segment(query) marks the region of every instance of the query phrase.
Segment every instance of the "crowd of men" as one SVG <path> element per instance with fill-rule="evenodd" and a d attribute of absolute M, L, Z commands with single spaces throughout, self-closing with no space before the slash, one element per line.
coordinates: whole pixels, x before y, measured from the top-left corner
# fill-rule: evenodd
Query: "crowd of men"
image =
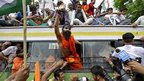
<path fill-rule="evenodd" d="M 37 7 L 34 5 L 30 5 L 30 9 L 31 11 L 32 12 L 28 13 L 27 19 L 28 17 L 28 22 L 27 24 L 31 26 L 50 26 L 54 27 L 55 30 L 54 30 L 61 53 L 64 59 L 58 60 L 51 64 L 48 64 L 46 70 L 41 76 L 41 81 L 64 81 L 64 72 L 63 67 L 68 66 L 74 70 L 81 70 L 83 67 L 79 54 L 77 53 L 75 43 L 80 44 L 81 44 L 79 41 L 75 40 L 73 35 L 71 33 L 71 25 L 123 25 L 127 25 L 131 24 L 130 20 L 126 19 L 125 15 L 126 9 L 122 9 L 118 12 L 117 13 L 113 13 L 113 8 L 108 8 L 107 11 L 106 11 L 102 13 L 101 10 L 102 5 L 101 4 L 96 8 L 94 6 L 95 0 L 91 0 L 91 4 L 87 4 L 85 0 L 83 0 L 83 4 L 80 4 L 79 1 L 73 2 L 68 5 L 69 10 L 65 10 L 65 6 L 63 2 L 59 1 L 57 4 L 58 9 L 54 10 L 56 11 L 51 11 L 51 10 L 47 8 L 42 10 L 42 12 L 47 14 L 44 19 L 44 17 L 40 15 L 41 14 L 37 12 Z M 128 32 L 124 34 L 123 34 L 122 38 L 125 45 L 121 47 L 117 47 L 114 52 L 111 56 L 105 59 L 111 66 L 117 75 L 112 76 L 115 78 L 111 78 L 107 72 L 102 66 L 98 65 L 96 65 L 90 68 L 90 72 L 92 73 L 94 81 L 115 81 L 113 80 L 120 81 L 143 81 L 144 69 L 144 48 L 135 46 L 133 45 L 134 39 L 135 36 L 132 33 Z M 23 52 L 22 43 L 21 43 L 2 42 L 4 43 L 0 43 L 0 61 L 5 61 L 7 65 L 11 66 L 12 71 L 10 76 L 5 80 L 7 81 L 26 81 L 29 76 L 30 71 L 29 66 L 30 65 L 23 65 Z M 88 77 L 86 76 L 82 77 L 78 77 L 75 73 L 75 75 L 72 75 L 71 81 L 90 81 Z M 15 22 L 19 25 L 21 24 L 23 20 L 21 12 L 17 12 L 17 18 L 13 21 Z M 142 23 L 143 25 L 143 17 L 140 17 L 133 25 L 135 26 Z M 59 25 L 63 25 L 62 30 L 62 32 L 59 31 Z M 52 73 L 54 74 L 53 78 L 49 79 L 49 78 Z M 140 39 L 144 41 L 144 36 Z M 93 9 L 97 9 L 95 13 Z M 8 23 L 4 21 L 4 24 L 8 24 Z M 136 76 L 132 77 L 134 74 Z M 133 74 L 131 77 L 131 75 L 128 74 Z"/>
<path fill-rule="evenodd" d="M 125 8 L 118 10 L 120 11 L 114 12 L 113 13 L 113 8 L 107 8 L 107 10 L 103 11 L 102 10 L 102 4 L 103 4 L 105 0 L 103 0 L 99 6 L 97 7 L 94 6 L 96 0 L 90 0 L 92 1 L 88 4 L 87 5 L 87 0 L 83 0 L 81 5 L 80 1 L 79 3 L 79 0 L 72 0 L 70 1 L 72 2 L 67 5 L 65 5 L 62 1 L 58 1 L 57 4 L 54 4 L 54 2 L 48 3 L 51 5 L 50 7 L 45 6 L 41 7 L 43 6 L 39 3 L 43 3 L 41 2 L 34 4 L 28 5 L 27 10 L 27 20 L 28 18 L 27 25 L 30 26 L 48 26 L 53 27 L 56 15 L 57 10 L 59 10 L 60 16 L 60 25 L 64 25 L 66 23 L 70 23 L 70 25 L 106 25 L 131 25 L 135 26 L 139 25 L 143 25 L 144 18 L 142 17 L 144 16 L 139 17 L 137 21 L 136 21 L 132 24 L 131 20 L 126 17 L 126 15 L 127 9 Z M 8 15 L 2 16 L 4 17 L 0 19 L 0 26 L 19 26 L 23 25 L 23 14 L 21 9 L 20 11 L 16 13 L 12 13 Z M 66 9 L 66 6 L 68 6 L 68 9 Z M 46 3 L 45 5 L 47 5 Z"/>
<path fill-rule="evenodd" d="M 116 74 L 116 75 L 112 76 L 115 78 L 111 78 L 107 72 L 102 66 L 98 65 L 96 65 L 90 68 L 90 72 L 92 73 L 94 81 L 115 81 L 113 80 L 120 81 L 128 81 L 128 80 L 132 81 L 136 81 L 138 80 L 143 81 L 144 68 L 143 63 L 144 65 L 144 48 L 135 46 L 133 45 L 134 39 L 135 36 L 132 33 L 128 32 L 124 34 L 123 33 L 122 38 L 123 40 L 125 45 L 121 47 L 117 47 L 111 57 L 106 58 L 106 60 L 111 66 Z M 49 77 L 53 72 L 54 76 L 54 77 L 48 80 L 51 81 L 63 81 L 64 79 L 64 73 L 63 69 L 65 66 L 69 66 L 71 69 L 76 70 L 81 70 L 83 67 L 83 65 L 79 56 L 76 51 L 75 43 L 76 43 L 80 44 L 81 43 L 74 39 L 74 36 L 71 35 L 71 28 L 70 23 L 66 23 L 64 26 L 63 24 L 62 33 L 59 31 L 60 18 L 59 20 L 60 16 L 59 9 L 56 14 L 56 17 L 54 25 L 55 29 L 55 33 L 59 47 L 64 58 L 60 60 L 58 60 L 47 66 L 46 71 L 42 74 L 41 79 L 41 81 L 47 81 Z M 5 43 L 1 43 L 1 50 L 0 54 L 1 60 L 2 60 L 6 61 L 8 65 L 13 64 L 11 70 L 12 68 L 12 70 L 10 77 L 5 81 L 26 81 L 29 75 L 29 66 L 27 65 L 24 66 L 23 63 L 23 53 L 22 44 L 20 43 L 16 43 L 12 44 L 11 42 L 3 42 Z M 74 76 L 72 76 L 71 80 L 74 81 L 89 81 L 88 77 L 79 77 L 76 75 Z M 144 37 L 143 37 L 140 39 L 144 41 Z M 129 75 L 129 71 L 131 75 L 132 73 L 133 75 L 134 76 Z M 136 59 L 139 58 L 138 60 Z"/>

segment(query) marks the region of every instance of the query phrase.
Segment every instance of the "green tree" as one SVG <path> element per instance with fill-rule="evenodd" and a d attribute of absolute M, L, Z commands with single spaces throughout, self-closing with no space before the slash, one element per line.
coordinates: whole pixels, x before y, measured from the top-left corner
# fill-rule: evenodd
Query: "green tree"
<path fill-rule="evenodd" d="M 143 3 L 144 5 L 144 0 L 135 0 L 133 3 L 133 0 L 114 0 L 114 7 L 115 5 L 116 9 L 127 8 L 128 10 L 127 15 L 132 21 L 133 22 L 139 17 L 142 15 L 144 15 L 144 7 Z"/>
<path fill-rule="evenodd" d="M 129 1 L 127 0 L 114 0 L 114 5 L 117 9 L 126 8 L 126 5 L 125 4 Z"/>

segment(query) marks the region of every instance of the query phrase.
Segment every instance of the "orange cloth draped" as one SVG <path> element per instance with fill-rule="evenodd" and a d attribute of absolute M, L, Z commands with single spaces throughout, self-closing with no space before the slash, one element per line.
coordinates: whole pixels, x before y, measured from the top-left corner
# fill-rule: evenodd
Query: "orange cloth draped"
<path fill-rule="evenodd" d="M 40 81 L 40 75 L 41 77 L 40 70 L 40 65 L 39 61 L 36 61 L 35 66 L 35 81 Z"/>
<path fill-rule="evenodd" d="M 66 40 L 64 36 L 62 34 L 62 43 L 64 47 L 65 48 L 69 48 L 72 53 L 73 54 L 69 56 L 64 59 L 68 62 L 71 69 L 76 69 L 74 70 L 82 69 L 82 65 L 80 61 L 80 58 L 76 51 L 75 42 L 74 37 L 72 36 L 70 36 L 69 40 Z"/>
<path fill-rule="evenodd" d="M 89 5 L 82 5 L 82 8 L 86 13 L 89 9 Z"/>
<path fill-rule="evenodd" d="M 23 63 L 23 58 L 17 57 L 15 57 L 13 61 L 12 70 L 12 74 L 18 71 Z"/>

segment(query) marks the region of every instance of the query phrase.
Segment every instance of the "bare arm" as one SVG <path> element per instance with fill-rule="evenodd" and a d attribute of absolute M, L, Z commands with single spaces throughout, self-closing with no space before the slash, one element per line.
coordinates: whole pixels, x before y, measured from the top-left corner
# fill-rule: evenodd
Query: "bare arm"
<path fill-rule="evenodd" d="M 77 44 L 81 44 L 80 45 L 82 44 L 77 40 L 75 40 L 76 45 Z"/>
<path fill-rule="evenodd" d="M 63 60 L 59 60 L 59 61 L 54 63 L 51 67 L 51 69 L 50 67 L 42 77 L 42 80 L 40 81 L 47 81 L 47 80 L 49 77 L 57 67 L 61 66 L 65 63 L 64 62 Z"/>
<path fill-rule="evenodd" d="M 58 42 L 62 42 L 62 39 L 61 34 L 59 30 L 59 14 L 58 13 L 56 14 L 55 25 L 54 23 L 55 28 L 55 32 Z"/>
<path fill-rule="evenodd" d="M 9 78 L 4 81 L 11 81 L 15 78 L 16 74 L 16 73 L 13 74 L 8 77 Z"/>
<path fill-rule="evenodd" d="M 103 4 L 105 0 L 103 0 L 98 7 L 98 8 L 95 9 L 99 9 L 101 12 L 102 4 Z"/>
<path fill-rule="evenodd" d="M 43 23 L 45 23 L 54 16 L 52 15 L 54 14 L 49 14 L 51 15 L 47 18 L 43 20 Z"/>
<path fill-rule="evenodd" d="M 30 71 L 29 66 L 29 65 L 24 66 L 24 64 L 16 73 L 15 77 L 13 81 L 27 81 L 27 80 L 29 76 Z"/>
<path fill-rule="evenodd" d="M 0 53 L 0 57 L 7 61 L 8 61 L 8 58 L 5 56 L 4 55 L 1 51 Z"/>
<path fill-rule="evenodd" d="M 133 71 L 139 73 L 144 74 L 144 67 L 139 63 L 135 61 L 131 61 L 133 62 L 129 62 L 128 65 L 129 66 L 130 66 Z"/>

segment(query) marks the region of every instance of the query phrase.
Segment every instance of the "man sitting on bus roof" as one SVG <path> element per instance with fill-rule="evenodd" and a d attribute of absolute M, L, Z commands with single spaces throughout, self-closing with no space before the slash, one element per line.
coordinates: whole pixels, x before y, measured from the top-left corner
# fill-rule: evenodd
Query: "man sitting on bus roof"
<path fill-rule="evenodd" d="M 21 43 L 17 43 L 13 46 L 9 46 L 9 47 L 5 49 L 0 52 L 0 57 L 5 60 L 9 63 L 11 63 L 13 60 L 15 56 L 16 58 L 17 51 L 21 50 L 22 48 L 22 44 Z"/>
<path fill-rule="evenodd" d="M 141 16 L 131 25 L 134 27 L 138 26 L 139 25 L 143 25 L 144 27 L 144 15 L 142 16 Z"/>
<path fill-rule="evenodd" d="M 82 69 L 82 65 L 80 61 L 81 61 L 79 56 L 76 51 L 75 43 L 79 43 L 79 42 L 75 40 L 73 36 L 71 34 L 71 28 L 70 24 L 65 24 L 62 29 L 62 33 L 60 33 L 59 28 L 59 16 L 60 16 L 57 12 L 56 14 L 55 28 L 55 32 L 57 39 L 57 41 L 59 45 L 59 47 L 64 57 L 64 61 L 65 59 L 67 61 L 69 66 L 70 66 L 71 69 L 76 69 L 74 70 Z"/>

